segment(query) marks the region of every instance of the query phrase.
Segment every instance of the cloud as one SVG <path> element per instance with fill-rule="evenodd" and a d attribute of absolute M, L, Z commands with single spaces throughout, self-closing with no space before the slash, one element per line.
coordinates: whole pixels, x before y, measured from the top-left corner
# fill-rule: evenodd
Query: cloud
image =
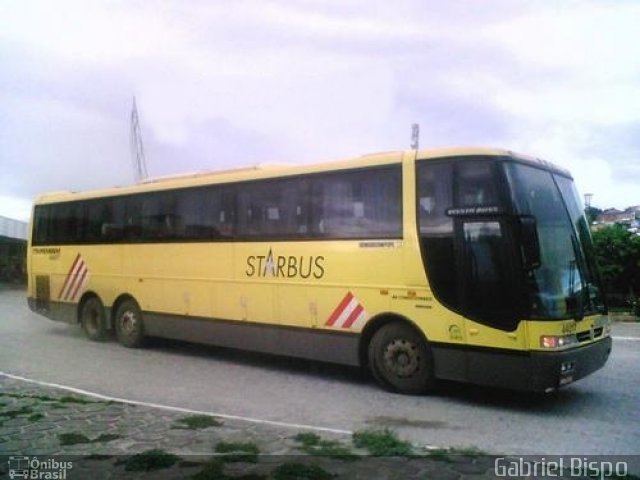
<path fill-rule="evenodd" d="M 307 162 L 408 147 L 411 123 L 420 122 L 423 146 L 466 145 L 496 145 L 544 157 L 577 171 L 581 184 L 615 206 L 629 199 L 637 170 L 640 111 L 640 64 L 633 61 L 640 36 L 634 23 L 640 8 L 637 3 L 574 1 L 561 4 L 534 4 L 526 1 L 466 2 L 409 2 L 271 1 L 243 0 L 221 4 L 204 1 L 182 2 L 7 2 L 0 5 L 0 18 L 5 20 L 0 32 L 0 165 L 1 193 L 27 198 L 46 190 L 91 188 L 131 182 L 133 176 L 128 141 L 131 98 L 137 96 L 150 173 L 156 175 L 269 161 Z"/>

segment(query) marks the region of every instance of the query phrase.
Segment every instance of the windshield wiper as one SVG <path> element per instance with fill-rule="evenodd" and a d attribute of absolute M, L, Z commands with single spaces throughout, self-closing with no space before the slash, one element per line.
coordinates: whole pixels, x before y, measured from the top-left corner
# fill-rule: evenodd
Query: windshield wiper
<path fill-rule="evenodd" d="M 566 299 L 567 310 L 574 313 L 576 322 L 584 319 L 584 288 L 581 288 L 582 291 L 578 293 L 575 289 L 576 279 L 576 275 L 580 275 L 577 265 L 577 261 L 575 259 L 569 261 L 569 276 L 568 280 L 569 286 L 568 295 Z"/>
<path fill-rule="evenodd" d="M 571 240 L 574 252 L 574 259 L 569 261 L 569 266 L 570 270 L 569 277 L 570 285 L 569 296 L 572 298 L 575 309 L 576 321 L 580 321 L 584 318 L 585 310 L 585 303 L 590 304 L 590 298 L 588 284 L 585 279 L 583 269 L 579 268 L 580 249 L 577 240 L 574 235 L 571 235 Z M 575 287 L 576 274 L 579 278 L 580 284 L 580 290 L 579 294 L 575 291 Z M 585 293 L 587 296 L 586 303 L 585 300 Z"/>

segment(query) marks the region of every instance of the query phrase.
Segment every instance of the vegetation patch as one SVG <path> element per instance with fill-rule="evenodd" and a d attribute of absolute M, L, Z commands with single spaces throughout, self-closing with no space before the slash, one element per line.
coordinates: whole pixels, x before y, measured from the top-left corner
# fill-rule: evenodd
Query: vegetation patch
<path fill-rule="evenodd" d="M 0 396 L 4 396 L 12 398 L 16 398 L 20 399 L 27 398 L 36 399 L 44 401 L 57 401 L 57 399 L 46 395 L 19 394 L 15 393 L 0 393 Z"/>
<path fill-rule="evenodd" d="M 356 455 L 348 448 L 336 441 L 330 441 L 321 439 L 321 437 L 316 434 L 308 432 L 304 432 L 296 435 L 293 439 L 302 444 L 298 448 L 309 455 L 320 456 L 325 456 L 336 459 L 350 461 L 356 460 L 360 457 Z"/>
<path fill-rule="evenodd" d="M 125 467 L 125 471 L 143 471 L 147 472 L 151 471 L 155 471 L 172 467 L 175 464 L 180 461 L 180 457 L 167 452 L 161 449 L 152 449 L 132 456 L 124 462 Z"/>
<path fill-rule="evenodd" d="M 104 443 L 120 438 L 122 438 L 121 435 L 113 434 L 102 434 L 94 439 L 90 439 L 83 434 L 76 432 L 70 432 L 68 433 L 63 433 L 58 435 L 59 440 L 61 445 L 70 445 L 90 443 Z"/>
<path fill-rule="evenodd" d="M 197 480 L 222 480 L 227 478 L 223 472 L 223 465 L 220 461 L 216 460 L 211 460 L 205 464 L 202 470 L 191 477 L 192 479 Z"/>
<path fill-rule="evenodd" d="M 177 425 L 172 428 L 195 429 L 203 429 L 205 428 L 222 426 L 222 422 L 214 417 L 207 415 L 194 415 L 181 418 L 177 420 Z"/>
<path fill-rule="evenodd" d="M 33 409 L 30 407 L 24 406 L 18 409 L 17 409 L 0 412 L 0 417 L 2 417 L 12 419 L 22 415 L 29 415 L 34 413 Z"/>
<path fill-rule="evenodd" d="M 272 477 L 276 480 L 330 480 L 336 476 L 315 465 L 307 465 L 299 463 L 284 463 L 276 468 L 272 473 Z"/>
<path fill-rule="evenodd" d="M 87 455 L 87 456 L 83 458 L 87 460 L 92 460 L 103 461 L 111 459 L 115 457 L 112 455 L 96 454 Z"/>
<path fill-rule="evenodd" d="M 86 404 L 97 403 L 113 403 L 112 401 L 106 402 L 97 401 L 93 400 L 89 400 L 77 397 L 71 396 L 65 396 L 57 398 L 48 395 L 24 394 L 4 392 L 0 393 L 0 397 L 7 397 L 19 399 L 33 399 L 42 401 L 46 402 L 67 403 Z"/>
<path fill-rule="evenodd" d="M 102 434 L 96 438 L 92 440 L 92 443 L 104 443 L 115 440 L 121 438 L 122 438 L 122 436 L 118 434 Z"/>
<path fill-rule="evenodd" d="M 36 422 L 44 418 L 45 416 L 44 414 L 40 413 L 34 413 L 28 417 L 29 420 L 33 422 Z"/>
<path fill-rule="evenodd" d="M 224 462 L 238 462 L 257 463 L 258 459 L 259 449 L 254 443 L 246 442 L 221 442 L 216 445 L 215 449 L 216 453 L 222 454 L 225 456 L 220 459 Z"/>
<path fill-rule="evenodd" d="M 366 430 L 353 433 L 353 442 L 356 447 L 361 448 L 365 448 L 371 455 L 378 456 L 410 456 L 414 454 L 410 443 L 399 439 L 395 433 L 387 429 L 381 430 Z"/>
<path fill-rule="evenodd" d="M 449 449 L 443 448 L 436 448 L 427 450 L 428 457 L 434 460 L 445 462 L 449 463 L 453 461 L 450 456 L 450 452 Z"/>
<path fill-rule="evenodd" d="M 90 439 L 84 435 L 76 432 L 72 432 L 68 433 L 63 433 L 58 435 L 59 443 L 64 446 L 80 444 L 91 443 Z"/>
<path fill-rule="evenodd" d="M 69 403 L 78 404 L 89 404 L 98 403 L 100 402 L 93 401 L 71 396 L 65 396 L 58 399 L 56 401 L 62 404 L 71 404 Z"/>

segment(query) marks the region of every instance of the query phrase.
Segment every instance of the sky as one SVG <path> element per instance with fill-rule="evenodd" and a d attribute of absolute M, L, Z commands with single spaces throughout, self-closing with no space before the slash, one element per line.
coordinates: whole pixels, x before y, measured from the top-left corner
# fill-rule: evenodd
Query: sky
<path fill-rule="evenodd" d="M 153 176 L 244 166 L 267 162 L 310 163 L 409 148 L 412 123 L 420 124 L 420 147 L 465 146 L 500 147 L 549 160 L 572 171 L 580 193 L 593 193 L 592 206 L 622 208 L 640 203 L 640 1 L 633 1 L 411 0 L 394 2 L 373 0 L 313 0 L 54 1 L 0 0 L 0 214 L 27 221 L 32 200 L 40 193 L 63 190 L 86 190 L 134 183 L 134 166 L 130 149 L 130 119 L 132 100 L 136 96 L 149 175 Z"/>

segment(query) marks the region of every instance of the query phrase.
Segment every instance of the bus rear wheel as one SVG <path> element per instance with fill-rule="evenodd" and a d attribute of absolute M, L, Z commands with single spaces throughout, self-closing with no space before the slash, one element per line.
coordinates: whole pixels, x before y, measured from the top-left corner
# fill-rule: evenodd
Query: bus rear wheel
<path fill-rule="evenodd" d="M 421 335 L 413 328 L 405 323 L 393 322 L 385 325 L 375 332 L 369 344 L 368 353 L 369 367 L 376 380 L 385 388 L 392 391 L 408 394 L 418 394 L 426 392 L 433 388 L 435 381 L 433 371 L 433 362 L 431 352 L 429 347 Z"/>
<path fill-rule="evenodd" d="M 142 313 L 138 305 L 135 301 L 129 299 L 122 302 L 117 309 L 115 319 L 115 325 L 116 337 L 119 343 L 124 346 L 130 348 L 134 348 L 142 346 L 144 342 L 144 326 L 142 317 Z"/>
<path fill-rule="evenodd" d="M 105 313 L 102 303 L 98 297 L 93 296 L 83 301 L 80 312 L 80 323 L 87 337 L 93 341 L 104 341 L 108 335 Z"/>

